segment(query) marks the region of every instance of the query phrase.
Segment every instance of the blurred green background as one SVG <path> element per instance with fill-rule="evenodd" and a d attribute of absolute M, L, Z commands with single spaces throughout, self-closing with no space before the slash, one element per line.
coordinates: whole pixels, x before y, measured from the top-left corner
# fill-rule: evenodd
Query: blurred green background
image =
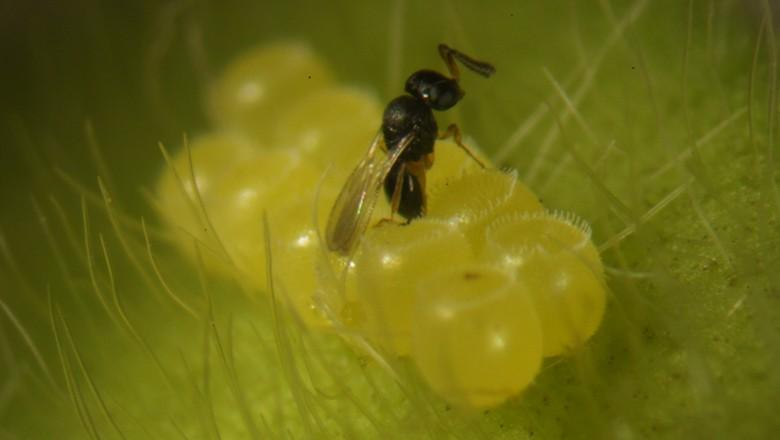
<path fill-rule="evenodd" d="M 770 438 L 780 426 L 773 409 L 780 406 L 780 250 L 777 148 L 777 22 L 769 0 L 472 2 L 266 2 L 37 0 L 29 2 L 0 1 L 0 296 L 0 438 L 623 438 Z M 183 133 L 195 134 L 209 129 L 204 102 L 208 85 L 226 63 L 245 50 L 268 41 L 290 38 L 306 41 L 332 66 L 340 81 L 372 90 L 384 101 L 398 94 L 406 74 L 421 67 L 441 67 L 433 48 L 441 41 L 495 63 L 499 73 L 489 81 L 464 79 L 469 98 L 442 121 L 457 120 L 482 147 L 517 169 L 549 207 L 571 210 L 591 222 L 609 272 L 610 304 L 602 329 L 581 353 L 546 364 L 536 384 L 522 396 L 486 413 L 461 414 L 429 394 L 410 371 L 399 384 L 330 335 L 308 335 L 287 318 L 275 326 L 268 304 L 247 301 L 232 281 L 207 277 L 168 246 L 145 196 L 163 167 L 158 141 L 176 151 Z M 194 320 L 170 303 L 151 271 L 139 225 L 141 216 L 149 224 L 156 258 L 170 285 L 187 300 L 203 308 L 210 297 L 214 320 Z M 97 175 L 104 180 L 119 227 L 112 226 L 97 185 Z M 100 302 L 93 283 L 110 299 L 113 285 L 124 308 Z M 623 242 L 610 241 L 623 231 L 631 232 Z M 104 240 L 112 271 L 107 267 L 100 240 Z M 88 219 L 85 235 L 82 196 Z"/>

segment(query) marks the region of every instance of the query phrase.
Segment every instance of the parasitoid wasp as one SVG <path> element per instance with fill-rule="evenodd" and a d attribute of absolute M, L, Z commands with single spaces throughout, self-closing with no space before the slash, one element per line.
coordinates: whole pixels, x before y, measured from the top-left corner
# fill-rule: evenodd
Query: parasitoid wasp
<path fill-rule="evenodd" d="M 489 63 L 476 60 L 443 44 L 439 44 L 438 51 L 448 68 L 451 78 L 437 71 L 425 69 L 414 72 L 406 81 L 404 94 L 392 100 L 385 108 L 381 128 L 368 149 L 366 154 L 351 174 L 341 190 L 331 210 L 326 228 L 326 243 L 329 250 L 344 255 L 351 255 L 367 228 L 381 185 L 391 205 L 391 218 L 396 211 L 408 221 L 425 215 L 427 205 L 426 186 L 426 172 L 434 163 L 434 144 L 437 139 L 453 138 L 456 144 L 480 165 L 485 166 L 461 141 L 461 134 L 457 124 L 450 124 L 446 130 L 440 133 L 433 112 L 450 109 L 463 98 L 464 92 L 459 85 L 460 72 L 456 62 L 486 78 L 495 73 L 495 68 Z M 380 149 L 385 155 L 379 154 Z"/>

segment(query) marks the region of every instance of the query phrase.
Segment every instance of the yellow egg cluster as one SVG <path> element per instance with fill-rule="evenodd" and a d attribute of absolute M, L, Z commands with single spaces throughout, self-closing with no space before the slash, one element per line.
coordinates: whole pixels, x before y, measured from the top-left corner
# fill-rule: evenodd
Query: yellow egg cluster
<path fill-rule="evenodd" d="M 181 248 L 212 270 L 228 274 L 260 291 L 266 284 L 262 212 L 268 212 L 278 294 L 311 327 L 347 326 L 362 335 L 384 355 L 409 357 L 431 388 L 452 404 L 466 408 L 492 407 L 521 392 L 535 379 L 544 357 L 564 354 L 582 345 L 597 330 L 606 305 L 603 269 L 586 224 L 570 215 L 548 212 L 514 174 L 480 167 L 449 141 L 436 143 L 436 163 L 428 175 L 428 215 L 407 225 L 376 221 L 389 215 L 389 205 L 381 199 L 356 254 L 348 260 L 322 251 L 315 221 L 324 222 L 343 182 L 368 148 L 381 123 L 381 104 L 371 95 L 333 83 L 330 71 L 306 46 L 282 42 L 247 53 L 228 66 L 211 90 L 209 111 L 216 129 L 197 137 L 173 157 L 159 180 L 156 195 L 162 218 L 178 235 Z"/>
<path fill-rule="evenodd" d="M 315 266 L 319 245 L 313 219 L 315 212 L 323 219 L 343 180 L 375 134 L 382 107 L 373 96 L 355 89 L 334 84 L 329 69 L 307 46 L 293 43 L 278 43 L 248 52 L 229 65 L 211 88 L 208 110 L 215 128 L 210 132 L 197 136 L 174 156 L 158 182 L 156 193 L 158 205 L 163 218 L 178 234 L 181 247 L 195 258 L 196 248 L 208 269 L 230 275 L 258 291 L 266 287 L 266 267 L 262 215 L 267 212 L 272 232 L 272 247 L 281 295 L 308 325 L 327 325 L 313 301 L 318 284 Z M 327 168 L 328 172 L 317 199 L 318 185 Z"/>
<path fill-rule="evenodd" d="M 586 224 L 571 215 L 547 212 L 530 192 L 513 175 L 494 170 L 480 170 L 454 176 L 431 190 L 429 215 L 406 226 L 383 225 L 369 230 L 355 259 L 356 289 L 365 309 L 361 328 L 373 343 L 388 352 L 411 358 L 433 389 L 456 405 L 468 408 L 494 407 L 528 386 L 537 374 L 544 357 L 566 354 L 580 346 L 595 333 L 602 318 L 606 300 L 602 266 Z"/>

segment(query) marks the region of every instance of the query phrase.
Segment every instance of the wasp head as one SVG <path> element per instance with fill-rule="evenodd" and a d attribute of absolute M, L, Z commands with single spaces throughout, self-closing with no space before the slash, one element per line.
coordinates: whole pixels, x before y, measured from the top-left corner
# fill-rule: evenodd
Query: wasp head
<path fill-rule="evenodd" d="M 459 86 L 457 81 L 438 72 L 430 70 L 421 70 L 414 73 L 406 80 L 405 91 L 415 97 L 421 100 L 434 110 L 446 110 L 452 107 L 464 96 L 464 92 Z"/>

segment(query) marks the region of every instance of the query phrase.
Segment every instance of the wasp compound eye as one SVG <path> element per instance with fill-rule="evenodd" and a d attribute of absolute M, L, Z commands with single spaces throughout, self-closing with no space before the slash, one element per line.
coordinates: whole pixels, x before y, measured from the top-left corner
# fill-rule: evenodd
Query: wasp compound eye
<path fill-rule="evenodd" d="M 461 90 L 456 82 L 452 80 L 448 80 L 434 84 L 430 87 L 428 104 L 432 109 L 441 111 L 449 109 L 458 103 L 460 99 L 464 96 L 464 92 Z"/>
<path fill-rule="evenodd" d="M 438 72 L 430 70 L 421 70 L 412 74 L 407 81 L 405 87 L 405 91 L 415 97 L 421 100 L 430 107 L 436 110 L 446 110 L 457 104 L 464 94 L 455 79 L 449 78 Z"/>

